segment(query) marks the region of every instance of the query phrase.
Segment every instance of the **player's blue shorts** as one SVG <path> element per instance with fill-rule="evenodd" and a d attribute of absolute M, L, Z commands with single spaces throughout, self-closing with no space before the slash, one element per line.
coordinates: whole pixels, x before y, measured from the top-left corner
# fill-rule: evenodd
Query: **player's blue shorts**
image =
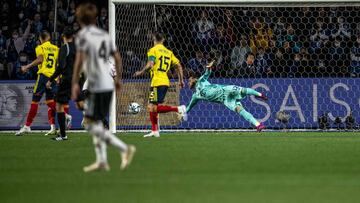
<path fill-rule="evenodd" d="M 149 102 L 153 104 L 159 104 L 163 103 L 168 89 L 168 86 L 158 86 L 156 87 L 151 87 L 150 89 Z"/>
<path fill-rule="evenodd" d="M 225 97 L 223 103 L 227 108 L 233 111 L 236 111 L 236 107 L 241 107 L 242 109 L 242 105 L 240 101 L 246 96 L 246 94 L 243 90 L 245 89 L 243 87 L 232 85 L 228 85 L 223 87 Z"/>
<path fill-rule="evenodd" d="M 39 102 L 45 92 L 46 100 L 53 100 L 57 87 L 56 83 L 54 81 L 52 84 L 51 89 L 47 89 L 46 86 L 46 84 L 49 80 L 49 78 L 42 74 L 39 74 L 36 82 L 34 87 L 32 101 L 35 102 Z"/>

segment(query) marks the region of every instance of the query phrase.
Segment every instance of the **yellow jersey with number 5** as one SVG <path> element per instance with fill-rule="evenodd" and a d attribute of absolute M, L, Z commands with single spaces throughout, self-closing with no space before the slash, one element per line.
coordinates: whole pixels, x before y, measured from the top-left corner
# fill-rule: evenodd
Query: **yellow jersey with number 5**
<path fill-rule="evenodd" d="M 59 48 L 55 45 L 52 44 L 48 41 L 42 44 L 37 46 L 35 50 L 36 54 L 36 58 L 37 57 L 40 55 L 44 56 L 43 57 L 43 61 L 42 63 L 38 65 L 38 70 L 37 74 L 42 74 L 46 76 L 47 77 L 51 77 L 55 71 L 57 63 L 58 57 Z"/>
<path fill-rule="evenodd" d="M 171 50 L 167 49 L 164 45 L 160 44 L 157 44 L 149 50 L 147 56 L 149 61 L 153 61 L 155 63 L 154 64 L 150 71 L 151 75 L 151 87 L 164 86 L 170 86 L 170 82 L 167 73 L 172 65 L 178 65 L 180 62 L 175 56 Z"/>

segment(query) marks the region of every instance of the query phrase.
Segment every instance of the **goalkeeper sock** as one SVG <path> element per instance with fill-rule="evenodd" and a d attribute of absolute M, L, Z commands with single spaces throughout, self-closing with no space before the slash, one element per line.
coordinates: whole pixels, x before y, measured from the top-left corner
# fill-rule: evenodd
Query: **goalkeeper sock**
<path fill-rule="evenodd" d="M 158 105 L 157 108 L 157 112 L 160 113 L 174 112 L 178 112 L 178 107 L 176 106 Z"/>
<path fill-rule="evenodd" d="M 150 112 L 150 119 L 152 126 L 152 131 L 158 131 L 158 113 L 156 112 Z"/>
<path fill-rule="evenodd" d="M 259 124 L 260 126 L 260 122 L 257 121 L 253 116 L 253 115 L 248 112 L 244 109 L 242 109 L 239 113 L 243 118 L 252 124 L 257 127 Z"/>
<path fill-rule="evenodd" d="M 258 96 L 258 97 L 262 96 L 262 94 L 253 89 L 249 88 L 243 88 L 244 93 L 247 95 L 251 95 Z"/>
<path fill-rule="evenodd" d="M 48 108 L 48 118 L 49 124 L 54 125 L 55 123 L 55 101 L 53 100 L 49 100 L 47 101 L 46 101 Z"/>
<path fill-rule="evenodd" d="M 60 129 L 60 134 L 63 138 L 64 137 L 66 136 L 65 125 L 65 113 L 63 112 L 57 112 L 57 118 Z"/>
<path fill-rule="evenodd" d="M 32 102 L 30 108 L 29 112 L 27 116 L 26 124 L 24 125 L 29 126 L 32 124 L 33 120 L 35 117 L 37 113 L 38 107 L 38 103 L 36 102 Z"/>

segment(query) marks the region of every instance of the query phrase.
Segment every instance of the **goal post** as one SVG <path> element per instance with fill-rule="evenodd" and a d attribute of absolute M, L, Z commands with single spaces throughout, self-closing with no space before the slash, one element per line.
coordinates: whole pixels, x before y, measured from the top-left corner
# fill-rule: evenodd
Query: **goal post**
<path fill-rule="evenodd" d="M 153 46 L 150 35 L 156 31 L 164 33 L 166 37 L 166 45 L 180 59 L 187 77 L 189 72 L 200 75 L 204 69 L 204 64 L 212 58 L 216 58 L 216 67 L 210 82 L 225 85 L 234 85 L 253 88 L 268 95 L 270 101 L 264 102 L 252 96 L 241 100 L 243 107 L 269 128 L 274 129 L 288 128 L 293 129 L 318 129 L 327 118 L 326 128 L 346 128 L 348 124 L 355 128 L 360 120 L 360 88 L 358 88 L 360 72 L 360 23 L 360 0 L 227 0 L 221 1 L 195 0 L 109 0 L 109 31 L 122 55 L 124 68 L 122 77 L 123 83 L 121 93 L 113 99 L 110 114 L 110 128 L 114 133 L 117 129 L 143 131 L 148 130 L 150 124 L 146 107 L 149 94 L 149 76 L 134 79 L 131 74 L 143 67 L 147 59 L 147 50 Z M 206 130 L 216 129 L 221 130 L 236 130 L 253 129 L 251 125 L 238 114 L 229 110 L 224 106 L 200 101 L 189 114 L 189 122 L 179 122 L 175 114 L 170 113 L 159 115 L 163 130 L 187 130 L 191 129 Z M 166 99 L 166 104 L 174 105 L 187 104 L 190 100 L 193 92 L 187 88 L 179 89 L 175 73 L 170 71 L 171 84 Z M 129 114 L 127 106 L 132 102 L 138 102 L 142 107 L 141 113 L 135 115 Z M 284 115 L 289 115 L 289 120 L 282 122 L 278 115 Z M 349 123 L 350 117 L 356 121 Z"/>

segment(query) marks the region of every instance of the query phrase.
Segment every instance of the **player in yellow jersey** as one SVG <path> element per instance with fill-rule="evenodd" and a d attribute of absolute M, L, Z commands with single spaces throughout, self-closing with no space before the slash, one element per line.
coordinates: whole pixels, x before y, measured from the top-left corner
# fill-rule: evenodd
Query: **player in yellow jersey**
<path fill-rule="evenodd" d="M 48 107 L 48 117 L 51 128 L 49 132 L 44 135 L 49 135 L 56 134 L 55 123 L 55 110 L 54 93 L 56 86 L 55 82 L 52 84 L 51 89 L 46 89 L 46 84 L 49 79 L 53 74 L 55 70 L 57 64 L 58 54 L 59 48 L 55 45 L 51 44 L 50 39 L 51 39 L 50 35 L 47 31 L 43 31 L 39 37 L 41 44 L 37 46 L 35 50 L 37 58 L 29 64 L 21 67 L 22 72 L 27 72 L 31 68 L 38 65 L 38 77 L 34 87 L 32 101 L 25 125 L 15 134 L 20 135 L 31 131 L 30 127 L 37 113 L 38 107 L 38 103 L 41 99 L 45 92 L 46 98 L 46 103 Z"/>
<path fill-rule="evenodd" d="M 170 85 L 170 81 L 168 77 L 168 72 L 171 66 L 175 66 L 177 69 L 179 83 L 180 87 L 184 87 L 183 74 L 183 69 L 179 61 L 172 51 L 168 49 L 163 45 L 165 38 L 161 33 L 155 33 L 153 36 L 154 45 L 148 52 L 147 56 L 148 60 L 145 66 L 142 70 L 138 71 L 134 74 L 135 78 L 137 76 L 143 75 L 146 71 L 150 71 L 151 79 L 151 86 L 150 91 L 151 91 L 149 99 L 148 110 L 150 113 L 150 120 L 152 124 L 152 129 L 151 133 L 145 135 L 144 137 L 158 137 L 160 136 L 158 128 L 158 113 L 175 112 L 181 113 L 185 121 L 187 117 L 186 112 L 186 108 L 184 105 L 180 106 L 172 106 L 162 105 L 168 88 Z"/>

